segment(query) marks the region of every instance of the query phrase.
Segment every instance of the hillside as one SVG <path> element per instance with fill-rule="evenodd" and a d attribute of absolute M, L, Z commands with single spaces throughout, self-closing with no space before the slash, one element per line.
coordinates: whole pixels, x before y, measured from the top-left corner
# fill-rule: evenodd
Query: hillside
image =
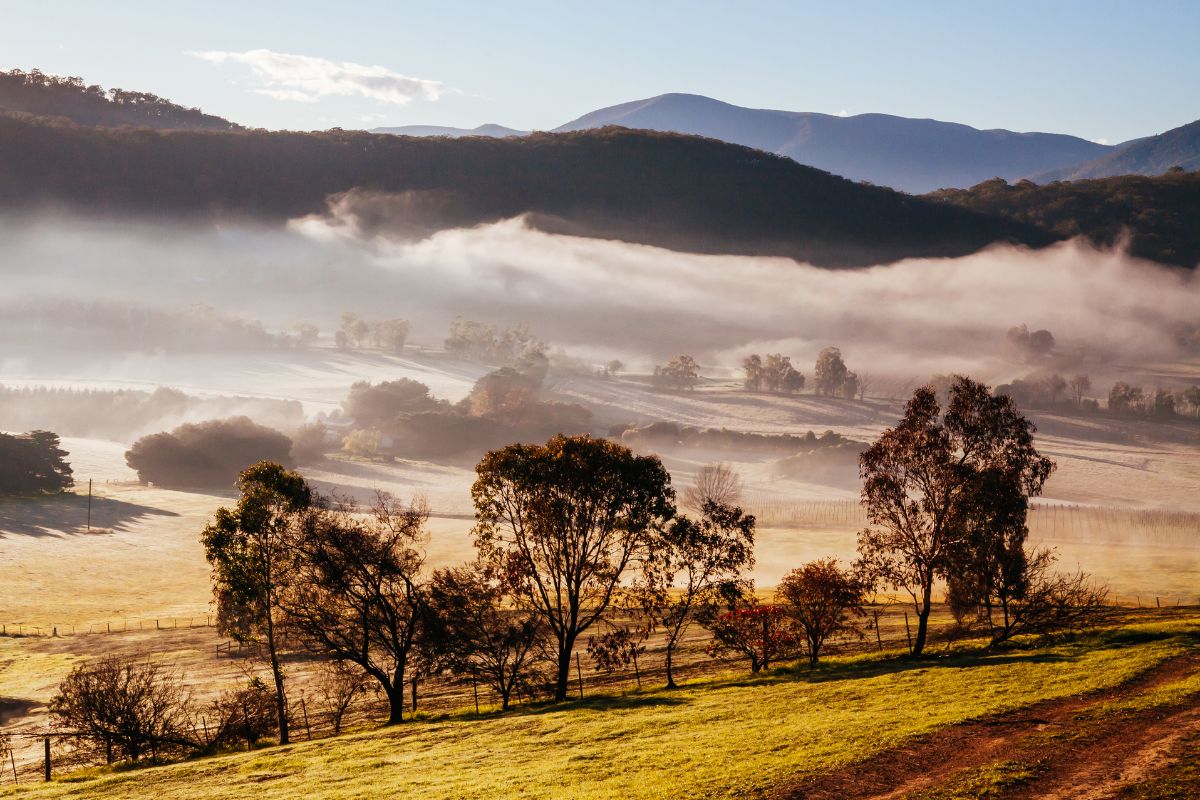
<path fill-rule="evenodd" d="M 683 251 L 788 256 L 826 266 L 857 266 L 906 258 L 962 255 L 1001 240 L 1042 246 L 1054 238 L 1025 225 L 839 178 L 781 157 L 711 139 L 617 129 L 511 138 L 413 138 L 334 130 L 322 133 L 171 131 L 89 128 L 12 114 L 0 116 L 0 207 L 15 209 L 62 204 L 98 212 L 204 216 L 247 216 L 276 221 L 325 210 L 328 196 L 352 190 L 403 195 L 391 205 L 372 205 L 374 219 L 385 225 L 400 222 L 414 234 L 530 213 L 531 223 L 545 230 L 663 246 Z"/>
<path fill-rule="evenodd" d="M 1050 171 L 1033 177 L 1036 182 L 1063 180 L 1072 181 L 1134 174 L 1152 176 L 1162 174 L 1175 167 L 1192 172 L 1200 170 L 1200 120 L 1153 136 L 1139 139 L 1121 146 L 1112 152 L 1072 167 Z"/>
<path fill-rule="evenodd" d="M 708 797 L 847 797 L 915 796 L 934 797 L 991 797 L 994 789 L 1016 789 L 1005 797 L 1101 797 L 1129 782 L 1120 770 L 1130 750 L 1156 741 L 1165 757 L 1185 747 L 1171 731 L 1194 732 L 1196 704 L 1195 618 L 1192 610 L 1056 646 L 989 654 L 951 654 L 919 665 L 886 652 L 878 657 L 841 659 L 813 671 L 789 667 L 758 677 L 742 675 L 685 685 L 674 691 L 651 690 L 602 695 L 558 706 L 455 714 L 373 731 L 144 769 L 92 770 L 49 783 L 0 787 L 0 796 L 168 798 L 195 800 L 232 797 L 342 799 L 372 796 L 439 798 L 577 798 L 584 799 Z M 1168 777 L 1170 760 L 1163 758 L 1134 778 Z M 1065 777 L 1079 782 L 1062 794 L 1047 792 Z M 1089 764 L 1107 767 L 1103 775 L 1091 775 Z"/>
<path fill-rule="evenodd" d="M 203 113 L 199 109 L 183 107 L 152 94 L 118 89 L 105 90 L 97 85 L 86 85 L 81 78 L 48 75 L 36 70 L 27 73 L 20 70 L 0 71 L 0 109 L 40 116 L 65 118 L 82 125 L 109 127 L 127 126 L 160 129 L 218 130 L 224 131 L 239 130 L 240 126 L 219 117 Z"/>
<path fill-rule="evenodd" d="M 702 135 L 773 152 L 850 179 L 868 181 L 915 194 L 946 187 L 966 187 L 997 176 L 1011 180 L 1101 156 L 1112 148 L 1072 136 L 1044 133 L 1020 133 L 1004 130 L 980 130 L 961 124 L 876 114 L 842 117 L 825 114 L 744 108 L 697 95 L 669 94 L 598 110 L 559 127 L 557 131 L 573 131 L 612 125 Z"/>
<path fill-rule="evenodd" d="M 987 181 L 967 190 L 948 190 L 932 194 L 927 197 L 985 213 L 1005 216 L 1015 221 L 1037 226 L 1061 237 L 1084 236 L 1101 245 L 1112 245 L 1128 233 L 1130 252 L 1135 256 L 1190 268 L 1196 267 L 1200 260 L 1200 172 L 1182 173 L 1177 172 L 1151 177 L 1134 175 L 1038 185 L 1026 180 L 1013 185 L 1000 180 Z"/>

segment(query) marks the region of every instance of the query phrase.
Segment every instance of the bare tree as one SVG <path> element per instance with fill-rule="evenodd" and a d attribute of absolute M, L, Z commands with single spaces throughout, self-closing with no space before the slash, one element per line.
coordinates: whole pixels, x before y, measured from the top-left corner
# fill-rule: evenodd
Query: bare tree
<path fill-rule="evenodd" d="M 860 402 L 865 401 L 865 397 L 873 382 L 871 373 L 864 371 L 857 372 L 857 382 L 858 398 Z"/>
<path fill-rule="evenodd" d="M 334 734 L 340 733 L 346 716 L 354 701 L 368 692 L 370 688 L 369 679 L 362 671 L 335 661 L 327 664 L 317 679 L 316 688 L 325 711 L 328 713 Z"/>
<path fill-rule="evenodd" d="M 739 473 L 726 462 L 717 462 L 702 466 L 697 472 L 691 485 L 684 489 L 682 503 L 685 508 L 698 514 L 703 513 L 706 504 L 710 502 L 726 506 L 737 505 L 741 500 L 744 482 Z"/>

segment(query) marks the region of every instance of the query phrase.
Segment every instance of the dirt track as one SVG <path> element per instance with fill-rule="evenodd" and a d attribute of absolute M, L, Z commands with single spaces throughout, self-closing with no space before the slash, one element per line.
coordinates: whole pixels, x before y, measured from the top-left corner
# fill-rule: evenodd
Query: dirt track
<path fill-rule="evenodd" d="M 987 718 L 947 728 L 861 762 L 792 786 L 779 796 L 793 800 L 908 800 L 974 797 L 1057 800 L 1103 800 L 1136 796 L 1137 787 L 1168 773 L 1200 735 L 1200 696 L 1193 695 L 1181 704 L 1144 710 L 1099 714 L 1100 707 L 1112 701 L 1131 698 L 1157 686 L 1179 680 L 1200 671 L 1200 652 L 1176 658 L 1114 691 L 1045 702 L 1011 714 Z M 1200 797 L 1200 785 L 1185 787 L 1177 797 Z M 1007 776 L 987 781 L 982 777 Z"/>

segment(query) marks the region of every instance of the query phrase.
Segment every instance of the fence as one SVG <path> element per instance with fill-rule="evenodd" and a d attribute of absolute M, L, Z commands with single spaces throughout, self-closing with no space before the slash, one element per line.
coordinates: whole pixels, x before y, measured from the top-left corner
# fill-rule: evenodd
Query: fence
<path fill-rule="evenodd" d="M 123 618 L 118 620 L 83 624 L 53 623 L 38 625 L 22 622 L 0 623 L 0 636 L 17 637 L 59 637 L 100 634 L 116 634 L 129 632 L 214 627 L 215 621 L 211 614 L 186 617 L 142 618 Z"/>

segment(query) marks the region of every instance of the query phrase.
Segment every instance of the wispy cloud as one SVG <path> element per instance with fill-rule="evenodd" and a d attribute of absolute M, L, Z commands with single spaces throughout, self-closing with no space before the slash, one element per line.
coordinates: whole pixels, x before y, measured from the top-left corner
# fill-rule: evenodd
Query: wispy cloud
<path fill-rule="evenodd" d="M 435 100 L 452 89 L 438 81 L 407 76 L 392 71 L 384 67 L 334 61 L 316 57 L 275 52 L 267 49 L 255 49 L 241 52 L 219 51 L 188 51 L 189 55 L 217 65 L 232 63 L 248 66 L 252 74 L 264 83 L 253 91 L 279 100 L 313 102 L 325 96 L 360 96 L 382 103 L 404 105 L 415 99 Z"/>

